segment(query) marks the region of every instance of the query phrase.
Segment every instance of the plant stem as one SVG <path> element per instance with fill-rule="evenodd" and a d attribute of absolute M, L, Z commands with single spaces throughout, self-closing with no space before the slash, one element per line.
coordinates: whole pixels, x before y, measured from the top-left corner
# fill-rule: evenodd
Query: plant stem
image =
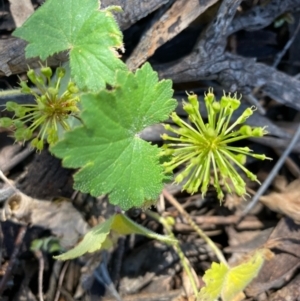
<path fill-rule="evenodd" d="M 219 248 L 217 246 L 195 223 L 184 209 L 172 195 L 165 189 L 164 188 L 163 193 L 164 197 L 185 217 L 187 221 L 190 225 L 195 231 L 210 247 L 215 254 L 219 261 L 223 263 L 224 265 L 228 267 L 228 264 L 223 254 Z"/>
<path fill-rule="evenodd" d="M 191 283 L 192 288 L 194 293 L 194 296 L 197 296 L 198 292 L 198 287 L 196 282 L 188 260 L 180 247 L 178 242 L 173 233 L 170 225 L 165 218 L 147 209 L 146 214 L 149 216 L 159 222 L 163 225 L 167 232 L 173 239 L 177 241 L 173 246 L 173 247 L 179 258 L 183 268 L 185 271 Z"/>
<path fill-rule="evenodd" d="M 20 95 L 22 94 L 20 90 L 18 89 L 12 89 L 10 90 L 1 90 L 0 93 L 0 98 L 8 97 L 9 96 L 13 96 Z"/>

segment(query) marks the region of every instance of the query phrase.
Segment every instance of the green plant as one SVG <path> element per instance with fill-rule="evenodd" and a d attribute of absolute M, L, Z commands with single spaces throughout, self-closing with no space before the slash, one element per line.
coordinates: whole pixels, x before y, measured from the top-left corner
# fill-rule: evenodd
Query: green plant
<path fill-rule="evenodd" d="M 264 155 L 251 154 L 248 148 L 228 146 L 228 143 L 251 137 L 260 137 L 267 132 L 262 128 L 252 128 L 245 126 L 233 132 L 234 126 L 242 124 L 255 110 L 250 107 L 230 126 L 230 118 L 241 102 L 234 96 L 224 95 L 220 102 L 216 102 L 211 89 L 205 97 L 205 101 L 208 112 L 208 123 L 204 122 L 199 112 L 199 104 L 196 95 L 188 95 L 189 103 L 184 104 L 184 110 L 188 113 L 191 124 L 184 121 L 173 112 L 177 104 L 173 97 L 172 83 L 169 79 L 159 81 L 157 75 L 148 62 L 134 73 L 128 70 L 120 58 L 119 51 L 123 51 L 122 34 L 111 12 L 121 10 L 115 6 L 99 10 L 99 0 L 87 0 L 83 6 L 81 0 L 48 0 L 23 25 L 15 31 L 14 35 L 28 41 L 26 57 L 38 56 L 43 60 L 57 52 L 69 51 L 70 78 L 63 92 L 61 82 L 65 75 L 65 68 L 57 68 L 55 80 L 51 80 L 52 72 L 50 68 L 44 66 L 39 73 L 29 70 L 28 77 L 37 88 L 31 88 L 26 82 L 21 82 L 21 92 L 34 95 L 35 105 L 19 105 L 13 102 L 7 102 L 6 109 L 15 113 L 14 118 L 0 118 L 0 125 L 12 128 L 17 141 L 31 140 L 31 145 L 41 151 L 46 140 L 50 144 L 51 153 L 62 159 L 65 167 L 80 169 L 74 176 L 76 189 L 98 196 L 102 194 L 109 194 L 110 202 L 124 210 L 134 207 L 146 208 L 155 203 L 163 187 L 164 182 L 169 179 L 173 170 L 182 164 L 186 164 L 185 170 L 174 179 L 178 183 L 187 179 L 184 189 L 191 193 L 196 193 L 201 185 L 201 190 L 204 195 L 210 182 L 210 171 L 213 170 L 213 185 L 217 188 L 218 198 L 223 199 L 222 184 L 231 192 L 235 191 L 240 195 L 245 194 L 245 184 L 241 177 L 231 164 L 233 162 L 243 170 L 250 179 L 257 181 L 256 176 L 242 166 L 247 154 L 259 159 L 267 159 Z M 175 243 L 173 238 L 156 235 L 134 225 L 122 214 L 116 214 L 103 223 L 92 229 L 74 249 L 56 258 L 69 259 L 110 245 L 112 233 L 117 232 L 121 234 L 138 233 L 170 243 Z M 172 119 L 178 128 L 166 124 L 165 128 L 180 137 L 174 137 L 166 134 L 162 137 L 175 143 L 166 144 L 162 149 L 141 139 L 138 134 L 146 127 L 166 120 L 170 114 Z M 75 118 L 80 122 L 74 123 L 70 120 Z"/>
<path fill-rule="evenodd" d="M 252 137 L 261 137 L 267 133 L 264 128 L 257 127 L 252 129 L 249 125 L 244 125 L 237 130 L 234 129 L 245 122 L 247 118 L 253 114 L 255 108 L 248 108 L 230 125 L 230 120 L 233 114 L 240 106 L 240 101 L 235 94 L 234 96 L 224 94 L 220 101 L 216 101 L 212 89 L 204 96 L 204 100 L 208 115 L 208 123 L 204 122 L 199 112 L 199 102 L 196 95 L 188 95 L 188 103 L 184 103 L 183 108 L 187 113 L 191 124 L 189 124 L 183 120 L 174 112 L 171 115 L 172 120 L 178 127 L 174 127 L 168 124 L 165 125 L 165 129 L 178 135 L 175 137 L 165 134 L 161 137 L 172 142 L 164 145 L 163 155 L 167 156 L 171 156 L 171 160 L 163 164 L 166 168 L 166 172 L 171 172 L 183 163 L 187 164 L 184 171 L 177 175 L 174 182 L 179 183 L 186 179 L 187 180 L 182 188 L 193 194 L 198 191 L 200 186 L 203 196 L 207 191 L 210 181 L 210 173 L 213 169 L 213 184 L 217 191 L 219 200 L 223 200 L 224 194 L 221 187 L 221 183 L 226 186 L 229 193 L 233 191 L 242 196 L 246 194 L 246 184 L 233 165 L 232 162 L 238 167 L 253 181 L 258 181 L 256 176 L 245 167 L 246 156 L 251 156 L 257 159 L 263 160 L 268 159 L 265 155 L 253 154 L 248 147 L 239 147 L 227 145 L 230 143 L 245 139 Z"/>
<path fill-rule="evenodd" d="M 71 126 L 69 124 L 70 117 L 78 117 L 79 110 L 78 105 L 79 100 L 78 89 L 74 82 L 69 81 L 66 90 L 60 95 L 61 82 L 66 73 L 65 69 L 61 67 L 57 68 L 56 73 L 55 80 L 51 80 L 52 75 L 52 71 L 50 67 L 42 67 L 38 75 L 32 68 L 27 72 L 27 76 L 37 89 L 30 88 L 25 81 L 20 81 L 21 93 L 33 95 L 36 103 L 32 104 L 19 105 L 15 102 L 10 101 L 6 103 L 6 110 L 14 112 L 14 118 L 2 118 L 0 122 L 6 126 L 12 126 L 14 129 L 14 137 L 16 141 L 26 141 L 31 139 L 31 145 L 41 151 L 44 145 L 44 139 L 48 142 L 50 146 L 55 144 L 59 138 L 59 128 L 66 130 L 70 130 Z M 38 130 L 36 137 L 32 139 L 33 133 Z"/>
<path fill-rule="evenodd" d="M 205 274 L 203 277 L 206 286 L 202 288 L 198 295 L 198 301 L 214 301 L 221 296 L 223 301 L 229 301 L 234 300 L 235 297 L 244 290 L 247 285 L 257 276 L 266 259 L 268 260 L 273 257 L 273 253 L 268 248 L 261 248 L 263 249 L 258 249 L 249 256 L 244 259 L 241 263 L 233 267 L 226 266 L 222 263 L 218 264 L 213 262 L 210 269 L 206 270 Z"/>

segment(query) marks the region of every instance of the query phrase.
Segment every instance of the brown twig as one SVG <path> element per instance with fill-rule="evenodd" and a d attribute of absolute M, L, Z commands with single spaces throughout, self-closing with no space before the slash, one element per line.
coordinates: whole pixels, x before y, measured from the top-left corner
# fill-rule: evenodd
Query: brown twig
<path fill-rule="evenodd" d="M 1 280 L 0 285 L 0 296 L 2 295 L 6 287 L 6 284 L 10 277 L 12 273 L 13 267 L 15 264 L 25 235 L 27 230 L 27 226 L 22 226 L 19 231 L 18 235 L 15 242 L 15 246 L 12 254 L 6 271 L 5 274 Z"/>
<path fill-rule="evenodd" d="M 4 238 L 2 229 L 2 225 L 0 221 L 0 270 L 1 268 L 2 260 L 2 256 L 3 244 Z"/>
<path fill-rule="evenodd" d="M 42 251 L 38 250 L 35 250 L 34 253 L 39 262 L 39 266 L 38 283 L 38 289 L 39 301 L 44 301 L 43 294 L 43 280 L 44 264 L 44 260 L 43 256 Z"/>
<path fill-rule="evenodd" d="M 62 286 L 63 280 L 65 276 L 68 266 L 69 268 L 70 261 L 67 261 L 63 267 L 61 271 L 61 272 L 58 283 L 57 290 L 54 301 L 58 301 L 60 296 L 60 294 L 62 290 Z"/>
<path fill-rule="evenodd" d="M 228 264 L 224 256 L 221 251 L 211 239 L 199 228 L 189 215 L 173 196 L 165 189 L 163 189 L 163 194 L 166 199 L 178 210 L 180 214 L 182 214 L 190 225 L 199 236 L 208 244 L 215 254 L 219 261 L 223 263 L 224 265 L 228 266 Z"/>

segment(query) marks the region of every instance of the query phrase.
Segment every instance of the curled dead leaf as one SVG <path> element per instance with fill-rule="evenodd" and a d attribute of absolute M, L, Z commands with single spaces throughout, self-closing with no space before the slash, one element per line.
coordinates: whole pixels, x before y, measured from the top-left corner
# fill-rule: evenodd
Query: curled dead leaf
<path fill-rule="evenodd" d="M 50 230 L 54 235 L 60 239 L 61 246 L 67 249 L 74 246 L 84 234 L 88 231 L 89 227 L 79 212 L 74 207 L 71 202 L 68 201 L 54 202 L 32 198 L 20 192 L 17 192 L 10 196 L 5 202 L 2 214 L 5 218 L 5 219 L 24 224 L 28 224 L 45 228 Z"/>

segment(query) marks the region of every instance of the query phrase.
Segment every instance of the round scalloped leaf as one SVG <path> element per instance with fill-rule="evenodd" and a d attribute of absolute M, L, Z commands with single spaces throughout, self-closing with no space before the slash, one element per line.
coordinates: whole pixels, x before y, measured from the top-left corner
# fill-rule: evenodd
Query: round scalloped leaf
<path fill-rule="evenodd" d="M 29 42 L 25 49 L 26 53 L 26 57 L 34 57 L 38 56 L 43 60 L 56 53 L 69 50 L 70 56 L 70 62 L 72 73 L 72 77 L 80 89 L 86 89 L 96 91 L 105 87 L 106 83 L 113 84 L 115 79 L 115 74 L 116 70 L 121 69 L 125 70 L 126 66 L 118 57 L 116 48 L 122 48 L 122 34 L 112 14 L 109 10 L 99 10 L 100 4 L 99 0 L 47 0 L 22 26 L 14 31 L 13 35 L 21 38 Z"/>

